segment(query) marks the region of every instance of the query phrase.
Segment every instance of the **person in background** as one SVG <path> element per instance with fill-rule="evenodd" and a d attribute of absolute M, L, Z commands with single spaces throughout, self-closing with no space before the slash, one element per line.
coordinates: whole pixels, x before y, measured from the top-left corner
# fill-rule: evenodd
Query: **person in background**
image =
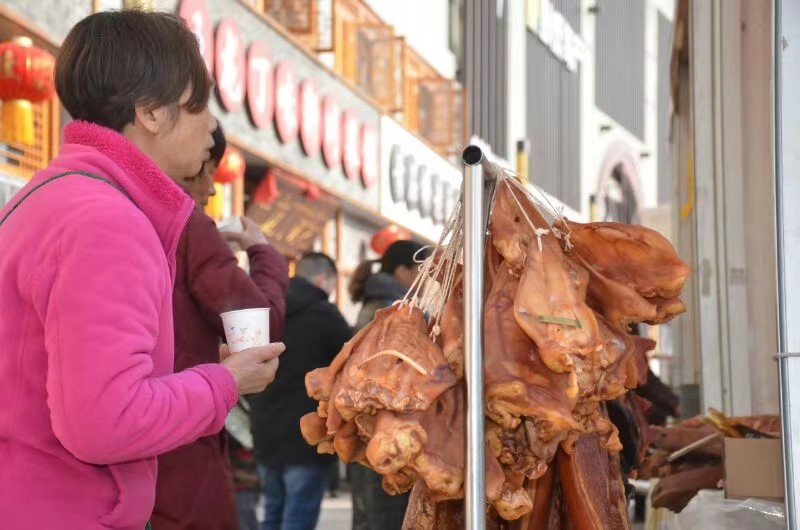
<path fill-rule="evenodd" d="M 176 180 L 196 202 L 178 243 L 176 277 L 173 299 L 175 322 L 175 371 L 181 371 L 197 365 L 217 362 L 220 342 L 225 337 L 220 314 L 227 311 L 260 307 L 270 307 L 270 331 L 272 340 L 280 336 L 283 320 L 288 273 L 288 262 L 278 251 L 271 247 L 257 225 L 247 218 L 242 219 L 245 229 L 240 233 L 225 233 L 226 238 L 239 244 L 249 255 L 250 275 L 240 268 L 229 244 L 203 209 L 214 192 L 213 176 L 226 148 L 226 141 L 221 127 L 217 126 L 212 134 L 214 145 L 201 171 L 194 176 Z M 160 456 L 155 507 L 152 518 L 153 527 L 160 530 L 238 530 L 237 507 L 227 446 L 227 433 L 222 430 Z"/>
<path fill-rule="evenodd" d="M 177 15 L 133 10 L 98 12 L 79 21 L 63 40 L 55 65 L 55 86 L 60 102 L 74 120 L 65 126 L 58 156 L 26 184 L 13 201 L 0 211 L 0 429 L 0 527 L 17 530 L 70 529 L 93 530 L 133 530 L 145 528 L 154 505 L 158 455 L 219 432 L 238 395 L 261 391 L 273 378 L 283 346 L 276 344 L 245 350 L 232 356 L 214 346 L 210 361 L 173 374 L 174 347 L 172 290 L 178 241 L 195 203 L 172 181 L 197 175 L 209 155 L 215 122 L 207 107 L 212 85 L 195 36 Z M 182 488 L 192 490 L 197 484 L 182 484 Z"/>
<path fill-rule="evenodd" d="M 328 482 L 329 470 L 336 460 L 334 455 L 320 454 L 302 438 L 299 425 L 301 417 L 317 409 L 317 402 L 308 396 L 305 387 L 305 375 L 314 369 L 329 365 L 352 334 L 352 330 L 336 306 L 328 300 L 336 288 L 338 273 L 334 261 L 323 253 L 311 252 L 302 257 L 297 264 L 296 275 L 290 282 L 287 297 L 286 321 L 283 338 L 290 353 L 283 356 L 281 368 L 269 391 L 251 397 L 251 425 L 253 430 L 255 450 L 266 498 L 265 517 L 262 530 L 314 530 L 318 519 L 322 500 Z"/>
<path fill-rule="evenodd" d="M 374 317 L 376 311 L 392 304 L 397 300 L 402 299 L 417 277 L 419 264 L 416 262 L 425 258 L 426 254 L 419 243 L 407 240 L 399 240 L 388 247 L 381 259 L 362 262 L 354 273 L 349 289 L 353 302 L 363 302 L 356 326 L 356 332 L 367 325 Z M 401 530 L 410 494 L 390 495 L 383 490 L 381 475 L 359 464 L 351 463 L 347 469 L 353 496 L 353 530 Z M 380 271 L 375 275 L 372 268 L 380 263 Z"/>
<path fill-rule="evenodd" d="M 239 414 L 242 418 L 241 429 L 237 428 L 237 433 L 228 432 L 229 452 L 233 476 L 233 482 L 238 510 L 239 530 L 260 530 L 260 525 L 257 519 L 256 511 L 262 490 L 253 448 L 253 444 L 248 413 L 245 409 L 247 402 L 242 398 L 237 406 Z"/>

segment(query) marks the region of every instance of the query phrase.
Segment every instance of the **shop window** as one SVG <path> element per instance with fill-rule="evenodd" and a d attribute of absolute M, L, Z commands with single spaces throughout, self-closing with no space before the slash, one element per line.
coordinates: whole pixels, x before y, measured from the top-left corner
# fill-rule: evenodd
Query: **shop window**
<path fill-rule="evenodd" d="M 53 155 L 58 142 L 59 120 L 59 105 L 54 99 L 53 101 L 33 104 L 34 130 L 34 142 L 31 146 L 11 143 L 4 143 L 2 139 L 2 130 L 0 127 L 0 172 L 9 174 L 28 179 L 37 171 L 46 167 Z"/>
<path fill-rule="evenodd" d="M 313 28 L 314 0 L 265 0 L 265 12 L 292 33 L 308 35 L 312 32 Z"/>
<path fill-rule="evenodd" d="M 377 101 L 387 112 L 396 112 L 402 110 L 402 90 L 403 74 L 402 63 L 404 43 L 402 39 L 395 36 L 390 27 L 383 25 L 360 25 L 356 30 L 357 55 L 356 76 L 356 84 Z"/>
<path fill-rule="evenodd" d="M 630 224 L 635 224 L 639 222 L 636 197 L 629 179 L 625 174 L 622 168 L 618 166 L 614 168 L 611 177 L 606 182 L 602 191 L 603 195 L 605 212 L 602 220 Z"/>
<path fill-rule="evenodd" d="M 457 152 L 464 142 L 464 90 L 455 82 L 442 79 L 423 80 L 419 83 L 418 102 L 418 127 L 419 133 L 441 152 L 447 155 L 451 155 Z"/>
<path fill-rule="evenodd" d="M 299 42 L 308 48 L 317 52 L 331 51 L 333 47 L 333 6 L 334 0 L 241 0 L 246 4 L 250 6 L 260 13 L 265 14 L 271 19 L 293 35 Z"/>

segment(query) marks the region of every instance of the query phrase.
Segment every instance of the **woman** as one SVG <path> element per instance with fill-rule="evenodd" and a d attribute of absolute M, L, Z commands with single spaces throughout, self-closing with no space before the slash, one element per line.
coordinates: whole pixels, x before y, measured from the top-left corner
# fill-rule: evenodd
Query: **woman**
<path fill-rule="evenodd" d="M 356 326 L 356 332 L 362 328 L 373 319 L 375 312 L 380 309 L 391 305 L 394 301 L 402 299 L 417 277 L 419 266 L 418 261 L 424 259 L 427 255 L 419 243 L 408 240 L 398 240 L 388 247 L 380 259 L 363 261 L 355 270 L 349 288 L 351 298 L 354 303 L 363 302 Z M 376 264 L 380 264 L 380 271 L 376 274 L 372 272 Z"/>
<path fill-rule="evenodd" d="M 181 371 L 201 364 L 217 362 L 219 358 L 219 344 L 224 335 L 220 314 L 226 311 L 259 307 L 270 307 L 270 331 L 273 339 L 280 336 L 283 327 L 286 291 L 288 283 L 288 265 L 286 259 L 268 243 L 259 227 L 248 218 L 241 219 L 247 227 L 243 232 L 227 234 L 249 254 L 250 276 L 241 269 L 226 240 L 203 210 L 214 190 L 213 176 L 226 148 L 226 140 L 219 125 L 212 134 L 214 145 L 210 152 L 211 157 L 196 176 L 175 181 L 188 192 L 196 204 L 182 233 L 177 248 L 177 268 L 173 299 L 175 326 L 175 371 Z M 155 508 L 152 519 L 153 526 L 159 530 L 239 530 L 231 470 L 227 453 L 226 432 L 222 430 L 160 456 Z M 256 516 L 252 510 L 251 521 Z"/>
<path fill-rule="evenodd" d="M 211 133 L 216 125 L 207 108 L 211 84 L 195 37 L 175 15 L 134 11 L 95 13 L 76 24 L 64 41 L 55 65 L 55 88 L 64 107 L 76 119 L 64 128 L 62 150 L 47 168 L 39 172 L 0 214 L 0 349 L 0 527 L 21 530 L 66 528 L 142 530 L 153 509 L 157 468 L 156 455 L 220 431 L 238 395 L 260 391 L 273 379 L 282 345 L 254 348 L 228 357 L 221 363 L 203 364 L 173 375 L 172 287 L 175 276 L 175 250 L 194 203 L 172 180 L 197 175 L 213 144 Z"/>
<path fill-rule="evenodd" d="M 412 241 L 400 240 L 389 246 L 380 260 L 362 262 L 355 271 L 349 289 L 353 302 L 363 302 L 357 321 L 356 330 L 363 328 L 373 319 L 376 311 L 392 304 L 397 300 L 402 299 L 417 277 L 419 264 L 416 262 L 426 257 L 421 244 Z M 408 494 L 392 496 L 383 491 L 381 475 L 359 464 L 350 464 L 347 469 L 353 492 L 353 530 L 401 530 L 409 498 Z M 380 272 L 373 274 L 372 269 L 380 262 Z"/>

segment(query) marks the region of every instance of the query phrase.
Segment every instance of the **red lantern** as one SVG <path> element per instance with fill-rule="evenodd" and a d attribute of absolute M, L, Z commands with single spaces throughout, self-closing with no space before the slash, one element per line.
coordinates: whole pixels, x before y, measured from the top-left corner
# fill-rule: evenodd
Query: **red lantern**
<path fill-rule="evenodd" d="M 246 165 L 243 155 L 238 149 L 228 146 L 225 151 L 218 167 L 214 175 L 214 181 L 224 184 L 233 182 L 244 177 Z"/>
<path fill-rule="evenodd" d="M 273 203 L 278 198 L 279 194 L 276 174 L 272 170 L 268 170 L 265 174 L 261 182 L 253 195 L 253 200 L 256 204 L 267 205 Z"/>
<path fill-rule="evenodd" d="M 383 255 L 386 250 L 390 246 L 395 242 L 399 240 L 407 240 L 411 239 L 411 235 L 409 231 L 393 224 L 383 228 L 375 233 L 371 240 L 371 247 L 378 255 Z"/>
<path fill-rule="evenodd" d="M 33 45 L 30 38 L 20 37 L 8 42 L 0 43 L 0 100 L 2 100 L 2 137 L 6 142 L 31 145 L 35 142 L 32 104 L 48 100 L 54 95 L 53 73 L 54 67 L 54 57 L 49 53 Z"/>
<path fill-rule="evenodd" d="M 320 188 L 316 184 L 312 183 L 307 183 L 306 188 L 303 193 L 304 197 L 309 200 L 314 201 L 320 198 L 321 192 Z"/>

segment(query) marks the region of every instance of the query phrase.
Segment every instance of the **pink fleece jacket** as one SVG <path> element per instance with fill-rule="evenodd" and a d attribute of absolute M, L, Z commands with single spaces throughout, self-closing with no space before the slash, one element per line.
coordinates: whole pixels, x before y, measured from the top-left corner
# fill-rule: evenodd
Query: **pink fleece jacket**
<path fill-rule="evenodd" d="M 64 129 L 64 144 L 58 157 L 42 171 L 0 213 L 0 218 L 32 187 L 59 173 L 72 170 L 90 172 L 114 182 L 124 193 L 103 182 L 74 174 L 51 182 L 34 192 L 0 227 L 0 527 L 18 530 L 76 529 L 143 529 L 153 509 L 157 468 L 155 456 L 220 430 L 238 395 L 232 375 L 219 364 L 200 365 L 172 376 L 174 343 L 172 304 L 176 246 L 194 202 L 133 144 L 115 131 L 84 122 L 72 122 Z"/>

